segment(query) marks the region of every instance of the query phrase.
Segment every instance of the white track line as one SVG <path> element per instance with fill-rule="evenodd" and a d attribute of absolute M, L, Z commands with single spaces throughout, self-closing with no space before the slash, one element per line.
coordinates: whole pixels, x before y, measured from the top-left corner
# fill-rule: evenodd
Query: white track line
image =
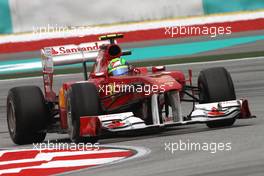
<path fill-rule="evenodd" d="M 48 153 L 48 152 L 43 153 L 39 153 L 34 157 L 36 158 L 26 159 L 15 160 L 7 161 L 1 161 L 0 163 L 0 167 L 1 165 L 12 164 L 23 163 L 30 162 L 45 161 L 49 161 L 53 159 L 54 157 L 63 156 L 83 155 L 86 154 L 100 154 L 109 153 L 124 152 L 129 150 L 113 149 L 105 149 L 103 150 L 84 151 L 80 151 L 70 152 L 69 151 L 61 152 L 62 151 Z M 24 150 L 19 150 L 22 151 Z M 7 152 L 6 150 L 5 153 Z M 12 153 L 12 150 L 11 151 Z"/>
<path fill-rule="evenodd" d="M 137 152 L 136 154 L 130 157 L 129 157 L 122 159 L 114 161 L 110 163 L 107 163 L 102 165 L 98 165 L 91 168 L 86 168 L 74 171 L 65 172 L 62 174 L 69 174 L 76 173 L 81 171 L 93 169 L 97 169 L 105 166 L 106 165 L 112 165 L 127 161 L 129 161 L 135 159 L 141 158 L 150 154 L 151 152 L 152 151 L 148 148 L 137 146 L 129 146 L 119 145 L 121 146 L 113 145 L 103 145 L 103 147 L 107 147 L 125 149 L 133 150 Z"/>
<path fill-rule="evenodd" d="M 134 146 L 117 146 L 107 145 L 103 145 L 99 147 L 103 147 L 107 148 L 101 151 L 97 151 L 94 153 L 98 152 L 103 153 L 107 151 L 108 152 L 113 151 L 111 152 L 129 151 L 131 150 L 136 152 L 133 156 L 129 157 L 115 157 L 109 158 L 89 159 L 71 160 L 57 161 L 53 161 L 49 163 L 44 163 L 38 166 L 34 166 L 15 168 L 10 169 L 0 170 L 0 174 L 14 173 L 18 173 L 19 172 L 23 169 L 42 168 L 47 168 L 60 167 L 60 165 L 64 167 L 65 167 L 65 163 L 68 166 L 81 166 L 81 165 L 85 166 L 89 165 L 93 165 L 94 166 L 92 168 L 98 168 L 102 167 L 106 165 L 110 165 L 115 164 L 133 159 L 138 158 L 140 158 L 151 153 L 150 149 L 142 147 Z M 64 174 L 67 173 L 74 173 L 79 172 L 82 170 L 91 169 L 91 168 L 83 168 L 85 169 L 71 171 L 69 172 L 64 172 Z M 10 150 L 13 151 L 23 151 L 32 150 L 30 149 L 24 149 L 18 150 Z M 51 159 L 50 155 L 47 159 L 46 157 L 47 161 Z M 51 153 L 52 156 L 56 154 Z M 90 151 L 92 154 L 94 151 Z M 48 153 L 44 153 L 45 156 Z M 68 153 L 66 152 L 60 152 L 63 153 Z M 89 151 L 84 152 L 86 153 L 89 152 Z M 72 155 L 71 153 L 68 155 Z M 76 152 L 73 153 L 76 154 Z"/>
<path fill-rule="evenodd" d="M 113 158 L 108 158 L 90 159 L 72 160 L 55 161 L 47 162 L 49 163 L 44 163 L 38 166 L 32 166 L 16 168 L 1 170 L 0 169 L 0 174 L 17 173 L 21 172 L 22 170 L 29 169 L 43 169 L 63 167 L 72 167 L 87 166 L 91 166 L 104 164 L 108 163 L 125 158 L 126 157 L 111 157 Z"/>

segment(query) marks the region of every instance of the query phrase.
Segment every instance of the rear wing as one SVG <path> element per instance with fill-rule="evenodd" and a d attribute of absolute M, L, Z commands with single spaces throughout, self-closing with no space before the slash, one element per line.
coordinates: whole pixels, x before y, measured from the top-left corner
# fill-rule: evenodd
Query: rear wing
<path fill-rule="evenodd" d="M 83 63 L 85 75 L 85 79 L 87 79 L 86 62 L 95 62 L 101 45 L 108 44 L 110 44 L 110 41 L 105 40 L 107 41 L 102 41 L 86 43 L 83 43 L 79 45 L 68 45 L 60 46 L 46 47 L 42 49 L 41 50 L 42 65 L 43 71 L 43 76 L 44 88 L 45 96 L 46 100 L 51 101 L 56 101 L 56 94 L 53 90 L 53 78 L 54 66 L 66 65 L 71 64 Z"/>
<path fill-rule="evenodd" d="M 56 66 L 72 64 L 87 62 L 95 62 L 95 60 L 98 54 L 98 51 L 101 45 L 110 44 L 110 41 L 104 40 L 106 41 L 100 41 L 87 43 L 83 43 L 79 45 L 68 45 L 60 46 L 46 47 L 42 49 L 41 50 L 41 54 L 43 71 L 53 72 L 53 67 Z"/>

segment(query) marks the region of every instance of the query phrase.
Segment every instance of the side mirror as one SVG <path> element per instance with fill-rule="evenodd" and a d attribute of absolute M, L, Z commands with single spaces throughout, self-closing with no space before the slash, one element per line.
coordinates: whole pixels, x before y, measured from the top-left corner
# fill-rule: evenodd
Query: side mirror
<path fill-rule="evenodd" d="M 107 77 L 106 73 L 102 72 L 97 72 L 99 73 L 90 73 L 90 77 L 93 78 L 106 78 Z"/>
<path fill-rule="evenodd" d="M 164 66 L 153 66 L 152 69 L 153 74 L 154 73 L 160 71 L 165 71 L 166 69 L 166 67 Z"/>

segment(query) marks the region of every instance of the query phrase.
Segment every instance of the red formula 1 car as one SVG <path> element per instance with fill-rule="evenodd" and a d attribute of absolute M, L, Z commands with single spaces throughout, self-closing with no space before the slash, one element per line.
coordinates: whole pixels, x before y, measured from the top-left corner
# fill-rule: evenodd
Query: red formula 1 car
<path fill-rule="evenodd" d="M 243 99 L 237 100 L 232 80 L 226 69 L 221 67 L 205 69 L 200 72 L 198 79 L 198 86 L 192 86 L 192 73 L 190 70 L 188 80 L 181 71 L 166 71 L 165 66 L 154 66 L 151 68 L 129 66 L 129 74 L 120 76 L 110 76 L 108 73 L 108 65 L 111 59 L 131 54 L 131 51 L 122 51 L 120 47 L 116 43 L 116 38 L 120 38 L 124 36 L 120 34 L 113 34 L 100 37 L 100 41 L 92 43 L 84 43 L 80 45 L 71 45 L 52 47 L 48 47 L 41 50 L 43 67 L 44 95 L 39 87 L 33 86 L 29 86 L 17 87 L 10 89 L 7 99 L 7 116 L 9 132 L 12 139 L 16 144 L 23 144 L 44 141 L 47 132 L 68 133 L 72 141 L 77 142 L 95 142 L 102 133 L 156 128 L 197 123 L 206 123 L 208 127 L 213 128 L 233 125 L 236 119 L 243 118 L 251 118 L 247 100 Z M 53 72 L 54 66 L 70 64 L 82 63 L 84 72 L 84 81 L 74 82 L 64 82 L 61 87 L 57 95 L 53 89 Z M 193 103 L 193 107 L 188 115 L 182 115 L 181 104 L 182 100 Z M 89 76 L 86 67 L 86 62 L 95 62 Z"/>

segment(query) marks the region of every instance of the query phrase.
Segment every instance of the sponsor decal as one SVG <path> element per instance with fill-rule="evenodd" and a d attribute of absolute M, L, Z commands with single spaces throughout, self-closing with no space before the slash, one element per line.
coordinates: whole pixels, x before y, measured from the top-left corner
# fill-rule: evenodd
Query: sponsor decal
<path fill-rule="evenodd" d="M 220 116 L 226 114 L 223 112 L 219 111 L 216 107 L 212 107 L 211 111 L 207 113 L 209 114 L 207 115 L 216 116 Z"/>
<path fill-rule="evenodd" d="M 121 120 L 114 120 L 109 124 L 106 126 L 111 129 L 112 129 L 125 126 L 125 123 L 120 121 Z"/>
<path fill-rule="evenodd" d="M 83 43 L 79 45 L 72 45 L 56 46 L 52 47 L 51 51 L 52 55 L 65 55 L 75 53 L 82 52 L 87 51 L 85 52 L 92 51 L 97 51 L 99 50 L 101 45 L 105 44 L 109 44 L 109 41 L 99 41 L 97 42 Z"/>
<path fill-rule="evenodd" d="M 84 51 L 94 51 L 99 50 L 99 47 L 97 41 L 96 43 L 95 41 L 94 46 L 90 45 L 84 46 L 80 47 L 82 46 L 71 45 L 67 46 L 55 47 L 52 48 L 52 53 L 53 55 L 64 54 L 70 54 L 79 52 Z"/>

